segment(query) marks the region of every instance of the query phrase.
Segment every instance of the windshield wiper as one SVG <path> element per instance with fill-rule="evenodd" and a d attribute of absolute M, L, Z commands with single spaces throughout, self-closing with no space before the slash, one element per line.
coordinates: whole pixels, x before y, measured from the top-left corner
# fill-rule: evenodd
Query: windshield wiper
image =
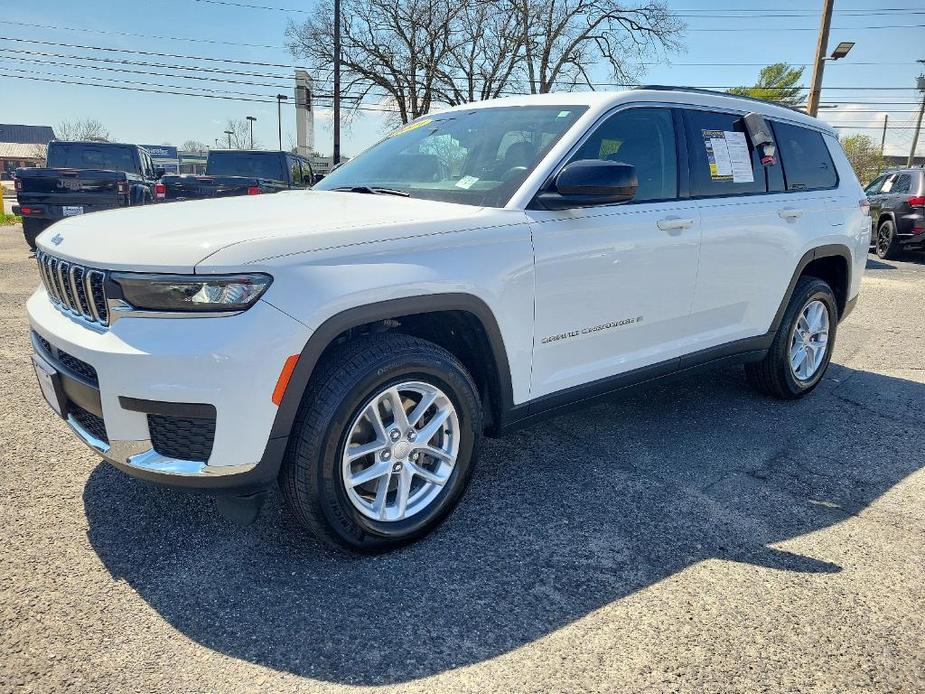
<path fill-rule="evenodd" d="M 410 193 L 403 191 L 381 187 L 359 186 L 341 186 L 330 189 L 334 191 L 352 192 L 366 194 L 374 194 L 393 195 L 403 197 L 410 197 Z"/>

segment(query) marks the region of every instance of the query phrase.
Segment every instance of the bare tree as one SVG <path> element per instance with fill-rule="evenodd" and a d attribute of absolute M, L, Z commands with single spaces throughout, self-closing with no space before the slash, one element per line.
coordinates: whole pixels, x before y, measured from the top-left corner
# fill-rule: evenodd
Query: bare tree
<path fill-rule="evenodd" d="M 91 118 L 68 121 L 63 121 L 58 124 L 55 129 L 59 139 L 73 141 L 85 140 L 108 141 L 110 137 L 110 133 L 100 121 Z"/>
<path fill-rule="evenodd" d="M 679 48 L 679 36 L 684 26 L 660 0 L 627 5 L 613 0 L 343 0 L 342 53 L 342 92 L 355 110 L 371 99 L 392 105 L 403 123 L 430 111 L 437 104 L 453 105 L 515 93 L 540 93 L 583 86 L 595 88 L 590 73 L 593 66 L 603 64 L 616 79 L 633 80 L 642 70 L 641 59 Z M 333 51 L 333 0 L 321 0 L 303 24 L 289 23 L 286 44 L 295 57 L 305 59 L 317 78 L 316 90 L 329 90 Z"/>
<path fill-rule="evenodd" d="M 447 0 L 343 0 L 343 26 L 341 30 L 342 89 L 355 106 L 370 98 L 393 104 L 402 123 L 429 112 L 434 102 L 434 87 L 447 64 L 447 57 L 459 39 L 451 31 L 454 20 L 464 9 L 466 2 Z M 301 26 L 291 22 L 287 30 L 288 47 L 295 56 L 306 59 L 316 73 L 329 75 L 333 61 L 333 0 L 320 0 L 307 20 Z"/>
<path fill-rule="evenodd" d="M 180 149 L 187 152 L 202 152 L 208 150 L 208 147 L 202 142 L 194 139 L 190 139 L 183 143 Z"/>
<path fill-rule="evenodd" d="M 517 17 L 524 47 L 524 61 L 530 93 L 545 93 L 560 89 L 569 89 L 582 85 L 593 89 L 595 84 L 589 73 L 591 66 L 600 63 L 607 65 L 613 78 L 618 82 L 634 82 L 643 71 L 640 60 L 680 48 L 680 35 L 686 26 L 659 0 L 638 4 L 626 4 L 612 0 L 503 0 Z"/>
<path fill-rule="evenodd" d="M 480 0 L 476 2 L 464 2 L 462 10 L 455 18 L 451 29 L 458 38 L 446 56 L 445 64 L 440 67 L 435 91 L 440 101 L 453 105 L 499 97 L 507 93 L 518 93 L 525 89 L 523 64 L 524 52 L 524 36 L 520 28 L 518 15 L 505 7 L 503 2 L 488 2 Z"/>
<path fill-rule="evenodd" d="M 230 149 L 251 149 L 250 130 L 250 123 L 245 119 L 238 120 L 230 119 L 227 122 L 221 137 L 218 138 L 218 142 L 228 146 L 230 142 Z M 260 142 L 255 138 L 253 144 L 253 149 L 260 149 Z"/>

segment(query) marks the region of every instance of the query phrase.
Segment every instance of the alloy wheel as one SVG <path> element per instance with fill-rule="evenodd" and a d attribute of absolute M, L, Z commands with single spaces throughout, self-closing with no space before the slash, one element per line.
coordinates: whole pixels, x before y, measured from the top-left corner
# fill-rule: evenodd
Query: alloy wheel
<path fill-rule="evenodd" d="M 789 361 L 791 372 L 798 381 L 808 381 L 817 373 L 825 359 L 827 349 L 830 320 L 827 306 L 821 300 L 812 300 L 802 309 L 791 334 L 789 356 Z"/>

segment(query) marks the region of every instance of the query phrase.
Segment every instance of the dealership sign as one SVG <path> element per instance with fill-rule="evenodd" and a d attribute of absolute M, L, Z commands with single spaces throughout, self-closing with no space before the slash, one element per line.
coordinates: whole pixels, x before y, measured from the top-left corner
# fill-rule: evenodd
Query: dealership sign
<path fill-rule="evenodd" d="M 139 145 L 146 149 L 151 156 L 156 166 L 163 167 L 167 173 L 179 173 L 179 160 L 177 148 L 173 146 L 163 145 L 144 145 Z"/>

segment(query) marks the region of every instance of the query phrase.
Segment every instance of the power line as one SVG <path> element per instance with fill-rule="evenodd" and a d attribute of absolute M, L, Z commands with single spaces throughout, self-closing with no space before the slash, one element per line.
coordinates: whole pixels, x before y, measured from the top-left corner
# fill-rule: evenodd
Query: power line
<path fill-rule="evenodd" d="M 30 28 L 37 28 L 73 32 L 80 32 L 140 38 L 148 38 L 208 44 L 272 49 L 280 49 L 280 46 L 200 38 L 171 36 L 167 35 L 154 35 L 130 32 L 116 31 L 79 27 L 70 27 L 13 21 L 5 19 L 3 23 Z"/>
<path fill-rule="evenodd" d="M 39 40 L 0 36 L 0 40 L 12 41 L 22 43 L 83 49 L 84 50 L 104 51 L 139 55 L 185 59 L 244 65 L 253 65 L 263 67 L 275 67 L 295 69 L 307 69 L 302 66 L 286 64 L 209 57 L 168 53 L 130 49 L 106 47 Z"/>

